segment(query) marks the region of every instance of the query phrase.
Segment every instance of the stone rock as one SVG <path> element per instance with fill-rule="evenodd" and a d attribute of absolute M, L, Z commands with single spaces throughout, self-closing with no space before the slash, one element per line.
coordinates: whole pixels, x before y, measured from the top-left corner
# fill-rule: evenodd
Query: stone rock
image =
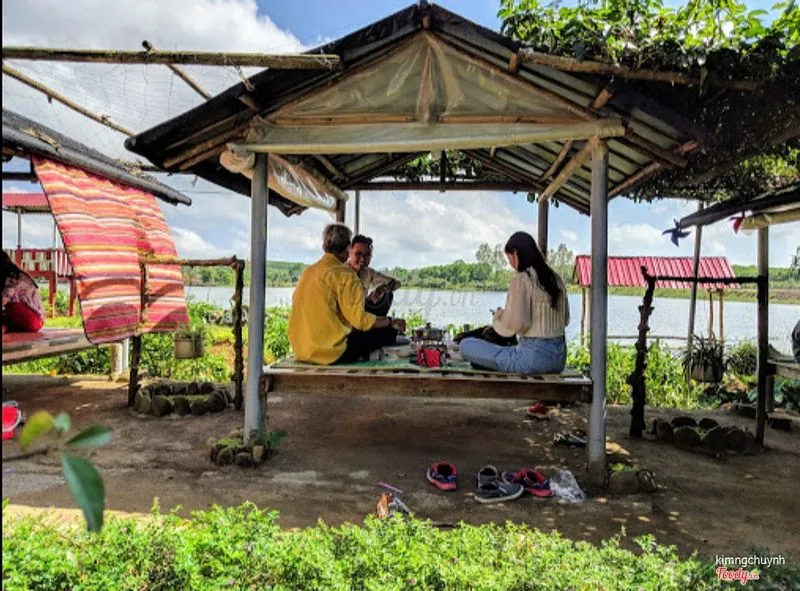
<path fill-rule="evenodd" d="M 791 425 L 792 421 L 788 418 L 770 418 L 768 421 L 769 426 L 774 429 L 789 432 L 791 431 Z"/>
<path fill-rule="evenodd" d="M 647 469 L 643 469 L 638 472 L 637 476 L 639 485 L 638 490 L 642 492 L 652 493 L 658 491 L 658 486 L 656 482 L 655 477 L 652 471 Z"/>
<path fill-rule="evenodd" d="M 701 439 L 701 444 L 702 448 L 715 453 L 721 453 L 725 451 L 727 447 L 726 440 L 726 432 L 722 427 L 717 426 L 708 431 Z"/>
<path fill-rule="evenodd" d="M 216 392 L 215 392 L 206 399 L 209 411 L 214 413 L 224 411 L 227 406 L 227 401 L 224 396 Z"/>
<path fill-rule="evenodd" d="M 210 382 L 204 382 L 199 385 L 199 393 L 202 394 L 211 394 L 214 390 L 214 384 Z"/>
<path fill-rule="evenodd" d="M 659 440 L 665 442 L 672 443 L 674 439 L 674 431 L 673 426 L 665 421 L 660 421 L 656 426 L 656 434 Z"/>
<path fill-rule="evenodd" d="M 223 396 L 227 404 L 232 404 L 234 400 L 233 395 L 228 388 L 224 387 L 220 387 L 216 390 L 216 394 Z"/>
<path fill-rule="evenodd" d="M 756 409 L 753 405 L 740 404 L 737 408 L 737 413 L 741 416 L 748 418 L 755 419 L 756 417 Z"/>
<path fill-rule="evenodd" d="M 682 426 L 674 429 L 674 443 L 679 446 L 689 448 L 695 448 L 699 446 L 701 442 L 700 436 L 692 427 L 686 426 Z"/>
<path fill-rule="evenodd" d="M 631 470 L 624 470 L 622 471 L 612 473 L 609 478 L 609 485 L 612 492 L 616 494 L 633 494 L 637 492 L 639 485 L 638 472 Z"/>
<path fill-rule="evenodd" d="M 173 385 L 172 392 L 174 396 L 186 396 L 188 393 L 188 385 L 184 383 L 177 383 Z"/>
<path fill-rule="evenodd" d="M 672 428 L 676 429 L 679 427 L 694 427 L 698 425 L 694 418 L 687 416 L 679 416 L 674 418 L 671 422 Z"/>
<path fill-rule="evenodd" d="M 252 457 L 255 463 L 260 463 L 264 460 L 266 448 L 262 445 L 255 445 L 252 449 Z"/>
<path fill-rule="evenodd" d="M 205 414 L 208 410 L 208 403 L 204 400 L 193 400 L 190 404 L 190 412 L 194 415 L 199 416 Z"/>
<path fill-rule="evenodd" d="M 185 416 L 191 413 L 191 405 L 189 399 L 182 395 L 174 397 L 173 403 L 174 411 L 180 416 Z"/>
<path fill-rule="evenodd" d="M 187 395 L 189 396 L 193 396 L 199 394 L 199 386 L 198 382 L 190 382 L 187 386 Z"/>
<path fill-rule="evenodd" d="M 216 460 L 217 464 L 222 465 L 228 465 L 234 463 L 235 459 L 235 450 L 230 447 L 224 447 L 217 452 Z"/>
<path fill-rule="evenodd" d="M 154 387 L 153 391 L 153 395 L 156 396 L 167 397 L 172 395 L 172 389 L 168 384 L 164 383 L 160 383 Z"/>
<path fill-rule="evenodd" d="M 725 429 L 725 439 L 726 449 L 737 452 L 744 452 L 747 447 L 747 439 L 744 432 L 740 429 L 734 426 Z"/>
<path fill-rule="evenodd" d="M 709 431 L 714 428 L 719 426 L 719 423 L 715 420 L 707 417 L 701 419 L 698 424 L 699 427 L 704 430 Z"/>
<path fill-rule="evenodd" d="M 157 395 L 152 398 L 152 414 L 157 417 L 163 417 L 173 412 L 173 403 L 167 396 Z"/>
<path fill-rule="evenodd" d="M 248 452 L 244 451 L 245 452 L 240 452 L 236 454 L 235 458 L 235 462 L 237 466 L 244 467 L 248 467 L 252 465 L 253 461 L 252 455 Z"/>
<path fill-rule="evenodd" d="M 211 461 L 216 461 L 219 454 L 221 450 L 225 448 L 225 445 L 218 442 L 212 437 L 210 437 L 207 442 L 208 449 L 209 453 L 209 457 Z"/>
<path fill-rule="evenodd" d="M 134 407 L 137 412 L 141 414 L 151 414 L 152 410 L 152 402 L 150 397 L 145 394 L 138 392 L 136 396 Z"/>

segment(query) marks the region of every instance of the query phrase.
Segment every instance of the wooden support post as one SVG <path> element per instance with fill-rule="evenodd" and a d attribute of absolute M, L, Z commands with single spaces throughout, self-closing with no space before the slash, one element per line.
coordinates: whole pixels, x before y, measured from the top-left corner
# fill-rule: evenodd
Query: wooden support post
<path fill-rule="evenodd" d="M 693 260 L 693 268 L 692 273 L 693 281 L 691 285 L 688 327 L 687 336 L 687 348 L 691 348 L 695 327 L 697 300 L 697 292 L 698 286 L 697 279 L 699 275 L 699 271 L 702 237 L 702 226 L 698 225 L 696 229 Z M 701 201 L 698 206 L 698 212 L 703 211 L 704 205 Z"/>
<path fill-rule="evenodd" d="M 141 353 L 142 335 L 136 335 L 132 337 L 132 349 L 130 359 L 130 370 L 128 394 L 128 407 L 133 407 L 136 395 L 138 391 L 139 387 L 138 379 L 139 375 L 139 366 Z"/>
<path fill-rule="evenodd" d="M 360 203 L 361 193 L 360 195 L 360 190 L 355 190 L 355 210 L 354 233 L 359 235 L 360 231 L 360 214 L 361 210 Z"/>
<path fill-rule="evenodd" d="M 719 331 L 718 333 L 720 342 L 724 342 L 724 290 L 720 289 L 718 291 L 719 317 L 718 321 L 719 325 Z"/>
<path fill-rule="evenodd" d="M 713 294 L 713 289 L 709 287 L 708 291 L 709 303 L 709 309 L 708 332 L 708 338 L 710 339 L 714 337 L 714 317 Z"/>
<path fill-rule="evenodd" d="M 538 247 L 546 261 L 547 260 L 548 246 L 548 235 L 549 213 L 549 205 L 548 201 L 540 199 L 538 203 L 538 218 L 537 222 L 538 238 Z"/>
<path fill-rule="evenodd" d="M 245 265 L 244 261 L 236 261 L 233 266 L 235 274 L 235 290 L 233 299 L 234 307 L 234 336 L 235 340 L 234 345 L 235 358 L 234 363 L 234 382 L 235 390 L 234 403 L 237 410 L 241 409 L 244 397 L 243 392 L 244 363 L 243 352 L 243 277 Z"/>
<path fill-rule="evenodd" d="M 49 290 L 50 318 L 56 318 L 56 302 L 57 282 L 57 278 L 54 270 L 50 272 L 48 279 Z"/>
<path fill-rule="evenodd" d="M 22 241 L 22 215 L 20 210 L 17 210 L 17 258 L 21 257 Z M 16 262 L 19 267 L 19 260 L 15 261 Z"/>
<path fill-rule="evenodd" d="M 75 316 L 76 310 L 77 288 L 75 279 L 73 274 L 69 279 L 69 317 Z"/>
<path fill-rule="evenodd" d="M 606 404 L 607 305 L 608 223 L 608 148 L 605 141 L 591 140 L 592 168 L 591 201 L 592 259 L 591 343 L 591 373 L 593 393 L 589 425 L 589 436 L 587 449 L 589 477 L 597 485 L 604 485 L 606 478 L 605 422 Z"/>
<path fill-rule="evenodd" d="M 638 328 L 638 337 L 635 345 L 636 353 L 634 370 L 627 379 L 627 383 L 632 387 L 632 394 L 631 423 L 629 433 L 630 437 L 642 438 L 645 428 L 645 422 L 644 413 L 646 400 L 645 372 L 647 365 L 647 334 L 649 330 L 649 319 L 654 309 L 652 303 L 656 280 L 647 273 L 647 269 L 643 266 L 641 270 L 643 276 L 647 282 L 647 286 L 642 305 L 639 306 L 640 316 L 640 322 Z"/>
<path fill-rule="evenodd" d="M 763 445 L 766 419 L 766 404 L 768 385 L 767 363 L 769 338 L 768 327 L 769 249 L 769 231 L 767 227 L 758 229 L 757 256 L 758 275 L 760 280 L 758 285 L 757 339 L 758 343 L 757 362 L 758 394 L 756 416 L 757 423 L 756 428 L 756 443 Z"/>
<path fill-rule="evenodd" d="M 260 393 L 263 371 L 267 247 L 268 199 L 268 154 L 258 153 L 255 157 L 254 175 L 251 184 L 251 196 L 250 293 L 247 376 L 244 406 L 244 444 L 250 446 L 263 441 L 267 434 L 266 397 L 262 408 L 261 391 Z"/>

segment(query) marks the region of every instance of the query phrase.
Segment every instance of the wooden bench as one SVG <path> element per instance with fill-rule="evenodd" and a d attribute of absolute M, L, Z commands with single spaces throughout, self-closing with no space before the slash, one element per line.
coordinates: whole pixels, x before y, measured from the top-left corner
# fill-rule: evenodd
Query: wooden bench
<path fill-rule="evenodd" d="M 3 335 L 2 347 L 3 365 L 15 363 L 80 351 L 96 347 L 86 337 L 82 329 L 49 329 L 45 328 L 36 333 L 7 333 Z"/>
<path fill-rule="evenodd" d="M 338 366 L 301 366 L 277 363 L 264 367 L 264 382 L 261 389 L 265 393 L 274 392 L 320 394 L 340 394 L 396 396 L 481 398 L 535 400 L 552 403 L 584 401 L 591 400 L 591 380 L 574 370 L 569 369 L 560 374 L 528 375 L 449 368 L 421 368 L 409 363 L 407 367 L 360 367 L 356 364 Z"/>

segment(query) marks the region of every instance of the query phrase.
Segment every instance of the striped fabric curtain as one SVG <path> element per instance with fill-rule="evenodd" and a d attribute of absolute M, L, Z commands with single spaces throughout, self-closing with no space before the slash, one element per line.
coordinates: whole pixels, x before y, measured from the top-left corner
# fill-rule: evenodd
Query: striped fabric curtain
<path fill-rule="evenodd" d="M 180 266 L 148 264 L 145 304 L 142 308 L 142 278 L 140 262 L 144 256 L 176 256 L 176 250 L 163 214 L 153 195 L 120 184 L 71 166 L 40 158 L 34 158 L 35 169 L 49 202 L 74 272 L 86 337 L 94 344 L 112 342 L 147 332 L 170 332 L 189 324 Z"/>

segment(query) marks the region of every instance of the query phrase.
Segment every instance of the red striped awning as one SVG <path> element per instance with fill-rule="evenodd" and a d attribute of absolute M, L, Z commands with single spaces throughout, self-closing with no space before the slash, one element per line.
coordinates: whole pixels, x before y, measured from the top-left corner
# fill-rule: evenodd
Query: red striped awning
<path fill-rule="evenodd" d="M 691 278 L 693 274 L 693 257 L 608 257 L 608 285 L 614 287 L 647 287 L 640 268 L 645 267 L 650 275 L 673 276 Z M 699 276 L 713 278 L 735 278 L 735 274 L 726 257 L 700 257 Z M 587 255 L 577 255 L 575 263 L 573 279 L 576 284 L 583 287 L 591 287 L 591 258 Z M 691 282 L 675 281 L 659 281 L 656 286 L 665 288 L 687 289 L 691 287 Z M 701 289 L 723 287 L 716 284 L 698 284 Z M 737 287 L 733 284 L 726 287 Z"/>
<path fill-rule="evenodd" d="M 45 193 L 4 192 L 2 195 L 2 206 L 3 210 L 23 213 L 50 213 L 51 209 Z"/>

